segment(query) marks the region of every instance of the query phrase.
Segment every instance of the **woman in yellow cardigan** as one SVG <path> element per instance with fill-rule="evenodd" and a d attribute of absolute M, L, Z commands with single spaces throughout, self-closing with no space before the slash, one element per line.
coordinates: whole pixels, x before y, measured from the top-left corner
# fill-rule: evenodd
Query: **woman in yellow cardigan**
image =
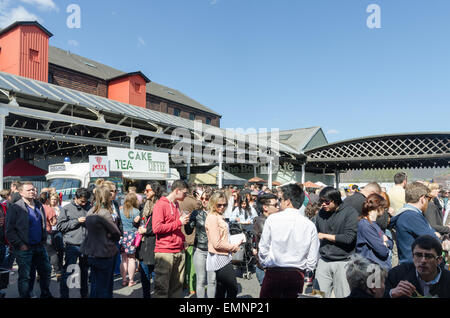
<path fill-rule="evenodd" d="M 216 274 L 216 298 L 236 298 L 238 291 L 238 287 L 236 277 L 232 263 L 232 253 L 239 251 L 239 246 L 242 242 L 232 245 L 229 240 L 229 231 L 228 224 L 225 222 L 223 214 L 227 206 L 227 198 L 224 192 L 218 191 L 211 196 L 209 203 L 209 213 L 205 222 L 205 226 L 208 239 L 208 252 L 206 265 L 207 271 L 214 271 Z"/>

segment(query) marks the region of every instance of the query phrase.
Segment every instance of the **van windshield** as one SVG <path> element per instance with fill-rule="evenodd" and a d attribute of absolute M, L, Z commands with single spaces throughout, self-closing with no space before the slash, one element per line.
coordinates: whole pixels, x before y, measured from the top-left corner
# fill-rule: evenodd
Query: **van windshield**
<path fill-rule="evenodd" d="M 68 178 L 56 178 L 58 179 L 53 179 L 49 180 L 49 187 L 51 187 L 55 188 L 57 193 L 62 193 L 62 201 L 71 201 L 72 199 L 75 195 L 77 189 L 81 187 L 81 180 Z"/>

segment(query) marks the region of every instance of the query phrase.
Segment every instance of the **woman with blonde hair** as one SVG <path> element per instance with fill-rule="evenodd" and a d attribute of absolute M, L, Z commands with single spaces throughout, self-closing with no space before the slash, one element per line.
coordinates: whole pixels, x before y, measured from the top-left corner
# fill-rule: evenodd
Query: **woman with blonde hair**
<path fill-rule="evenodd" d="M 118 249 L 116 243 L 120 238 L 121 233 L 112 218 L 111 193 L 108 187 L 102 186 L 97 188 L 94 194 L 95 198 L 95 206 L 87 213 L 85 223 L 87 231 L 87 235 L 80 248 L 80 252 L 88 257 L 88 263 L 91 270 L 91 274 L 90 278 L 91 284 L 90 298 L 112 298 L 113 282 L 113 266 L 115 258 L 118 253 Z"/>
<path fill-rule="evenodd" d="M 216 298 L 236 298 L 238 290 L 236 277 L 233 266 L 231 263 L 233 253 L 237 252 L 241 243 L 235 244 L 230 244 L 228 224 L 225 222 L 223 214 L 227 206 L 227 198 L 224 192 L 217 190 L 211 197 L 208 204 L 209 212 L 205 221 L 205 227 L 208 240 L 208 253 L 206 263 L 206 271 L 215 271 L 216 277 Z"/>
<path fill-rule="evenodd" d="M 56 250 L 58 259 L 59 268 L 63 269 L 64 250 L 63 233 L 57 230 L 57 225 L 53 222 L 51 229 L 51 238 L 52 244 Z M 50 207 L 54 210 L 56 218 L 58 218 L 60 214 L 62 208 L 60 204 L 60 196 L 55 192 L 50 194 Z M 57 272 L 56 275 L 57 281 L 60 281 L 61 277 L 61 272 Z"/>
<path fill-rule="evenodd" d="M 123 234 L 119 242 L 122 260 L 120 268 L 122 277 L 122 286 L 133 286 L 137 283 L 134 281 L 134 277 L 136 270 L 136 260 L 135 256 L 136 248 L 134 242 L 136 235 L 136 230 L 133 224 L 134 219 L 140 217 L 139 204 L 138 199 L 135 193 L 130 193 L 126 195 L 123 207 L 120 210 L 120 216 L 122 220 Z M 128 274 L 128 280 L 127 277 L 127 272 Z"/>

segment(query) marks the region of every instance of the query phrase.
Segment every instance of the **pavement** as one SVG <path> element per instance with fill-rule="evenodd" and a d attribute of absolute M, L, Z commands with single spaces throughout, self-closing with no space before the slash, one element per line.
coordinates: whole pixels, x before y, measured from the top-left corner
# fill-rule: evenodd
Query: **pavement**
<path fill-rule="evenodd" d="M 239 286 L 238 298 L 258 298 L 259 296 L 260 287 L 253 268 L 250 279 L 244 278 L 241 270 L 235 266 L 235 270 L 237 277 L 238 286 Z M 135 279 L 138 283 L 131 287 L 122 287 L 122 280 L 120 275 L 116 275 L 114 278 L 114 283 L 113 298 L 142 298 L 142 287 L 140 281 L 140 274 L 136 273 Z M 17 282 L 18 278 L 18 271 L 12 271 L 10 274 L 9 287 L 2 291 L 6 293 L 5 298 L 19 298 Z M 59 287 L 59 281 L 58 283 L 54 274 L 51 278 L 50 289 L 52 295 L 57 298 L 60 298 Z M 80 298 L 80 294 L 79 289 L 73 288 L 69 290 L 70 298 Z M 40 290 L 39 283 L 35 282 L 33 293 L 35 297 L 40 297 Z M 195 298 L 195 294 L 190 294 L 188 290 L 184 290 L 184 298 Z M 17 265 L 14 265 L 14 269 L 17 270 Z M 153 282 L 152 284 L 152 295 L 153 293 Z"/>

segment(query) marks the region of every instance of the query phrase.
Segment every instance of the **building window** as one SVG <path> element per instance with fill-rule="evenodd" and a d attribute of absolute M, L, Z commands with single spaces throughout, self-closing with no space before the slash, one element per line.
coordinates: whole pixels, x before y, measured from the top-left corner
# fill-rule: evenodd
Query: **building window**
<path fill-rule="evenodd" d="M 189 115 L 190 120 L 195 120 L 195 116 L 196 117 L 194 113 L 190 113 L 190 117 Z"/>
<path fill-rule="evenodd" d="M 176 108 L 174 108 L 174 115 L 176 116 L 180 116 L 180 111 L 181 113 L 180 109 Z"/>
<path fill-rule="evenodd" d="M 206 124 L 211 125 L 211 119 L 210 118 L 206 118 Z"/>
<path fill-rule="evenodd" d="M 142 85 L 138 83 L 134 83 L 135 92 L 140 94 L 141 92 L 142 94 Z"/>
<path fill-rule="evenodd" d="M 30 61 L 35 62 L 39 62 L 39 51 L 31 49 L 30 48 L 29 58 L 30 56 Z"/>
<path fill-rule="evenodd" d="M 49 72 L 48 75 L 48 83 L 53 84 L 53 73 Z"/>

